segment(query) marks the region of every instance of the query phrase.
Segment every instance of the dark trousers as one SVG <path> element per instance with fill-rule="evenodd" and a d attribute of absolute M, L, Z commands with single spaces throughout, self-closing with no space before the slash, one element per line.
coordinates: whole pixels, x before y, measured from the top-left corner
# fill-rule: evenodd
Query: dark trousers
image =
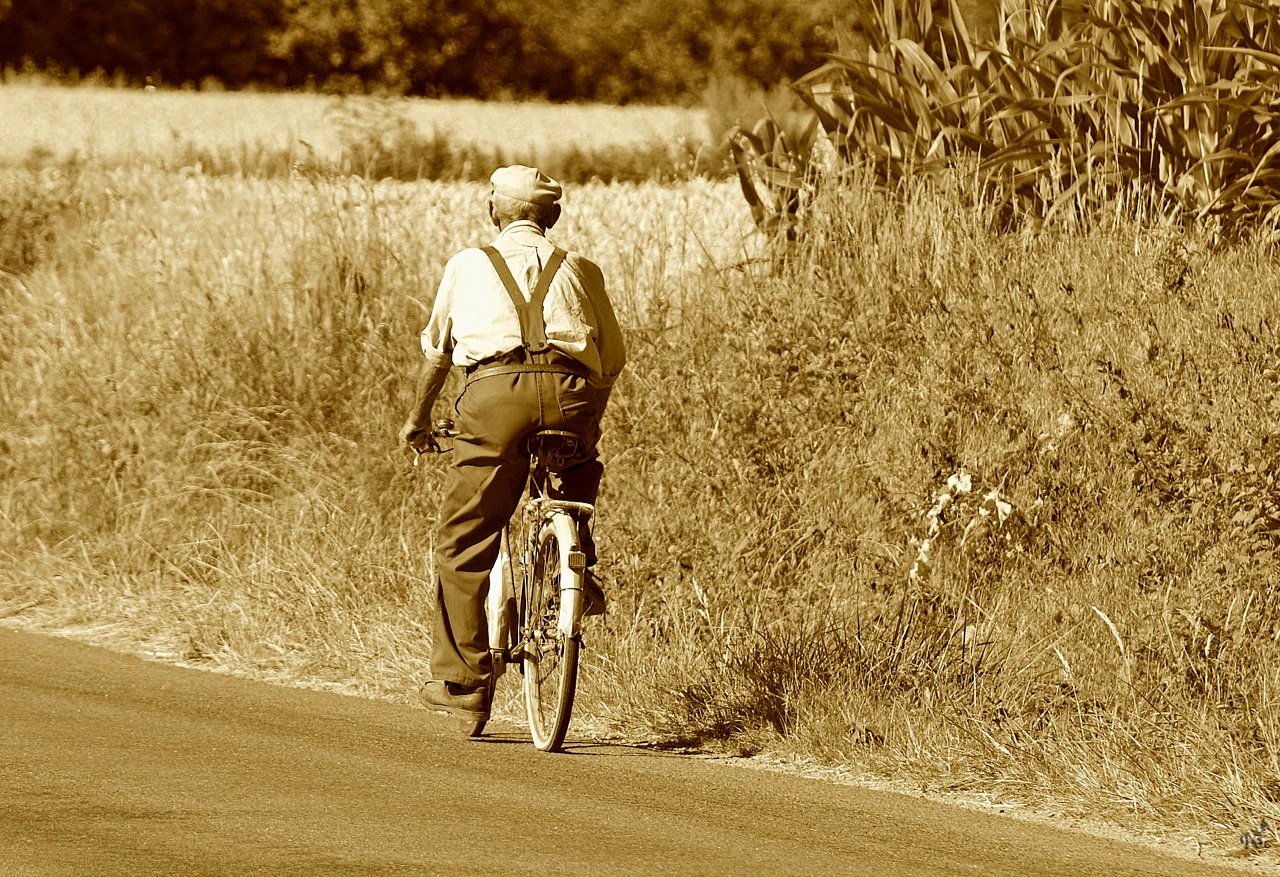
<path fill-rule="evenodd" d="M 436 539 L 435 556 L 438 589 L 431 664 L 432 678 L 471 687 L 487 684 L 492 672 L 485 608 L 489 574 L 498 556 L 501 532 L 518 505 L 527 478 L 528 459 L 520 450 L 521 439 L 537 428 L 566 429 L 584 437 L 589 449 L 583 460 L 558 475 L 552 491 L 559 498 L 594 504 L 603 469 L 596 455 L 600 419 L 597 395 L 582 376 L 554 373 L 521 372 L 471 378 L 456 404 L 455 428 L 460 432 L 453 445 L 453 456 Z"/>

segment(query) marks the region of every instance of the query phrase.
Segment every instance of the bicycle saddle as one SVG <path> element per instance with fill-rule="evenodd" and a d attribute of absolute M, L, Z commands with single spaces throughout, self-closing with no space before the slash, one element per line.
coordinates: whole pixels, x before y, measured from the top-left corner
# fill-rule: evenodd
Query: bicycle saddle
<path fill-rule="evenodd" d="M 582 437 L 572 431 L 553 429 L 540 429 L 529 434 L 522 441 L 521 447 L 525 454 L 537 458 L 550 472 L 559 472 L 580 461 L 586 456 L 586 446 Z"/>

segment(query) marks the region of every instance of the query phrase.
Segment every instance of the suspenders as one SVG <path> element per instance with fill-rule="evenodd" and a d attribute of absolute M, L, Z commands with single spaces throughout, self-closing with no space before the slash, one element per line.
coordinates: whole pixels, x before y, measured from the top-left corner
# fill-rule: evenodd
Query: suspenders
<path fill-rule="evenodd" d="M 505 260 L 493 246 L 486 246 L 480 249 L 487 255 L 511 300 L 519 319 L 523 347 L 527 354 L 527 361 L 522 364 L 496 366 L 475 372 L 470 378 L 476 378 L 493 374 L 530 371 L 578 374 L 586 378 L 586 367 L 548 362 L 545 354 L 552 349 L 547 340 L 543 308 L 545 299 L 555 275 L 565 258 L 567 252 L 557 246 L 542 270 L 527 303 Z"/>
<path fill-rule="evenodd" d="M 489 258 L 511 299 L 519 318 L 523 346 L 530 353 L 542 353 L 549 349 L 545 333 L 545 321 L 543 311 L 543 303 L 552 281 L 566 255 L 565 251 L 557 247 L 543 268 L 527 303 L 524 298 L 505 260 L 493 246 L 481 248 Z"/>

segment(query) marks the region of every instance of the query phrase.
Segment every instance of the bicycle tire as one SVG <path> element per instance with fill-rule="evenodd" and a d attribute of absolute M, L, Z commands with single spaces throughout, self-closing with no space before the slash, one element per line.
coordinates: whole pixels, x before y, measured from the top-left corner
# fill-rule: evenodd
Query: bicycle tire
<path fill-rule="evenodd" d="M 559 627 L 562 593 L 562 577 L 572 573 L 563 566 L 560 538 L 552 522 L 545 522 L 539 530 L 530 577 L 521 605 L 524 635 L 524 690 L 530 732 L 535 748 L 553 753 L 561 748 L 568 729 L 576 688 L 580 640 L 578 636 L 565 636 Z"/>

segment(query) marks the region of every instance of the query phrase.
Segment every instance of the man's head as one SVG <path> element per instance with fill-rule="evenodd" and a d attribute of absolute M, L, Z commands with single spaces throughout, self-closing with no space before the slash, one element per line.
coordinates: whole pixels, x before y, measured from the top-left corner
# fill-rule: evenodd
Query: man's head
<path fill-rule="evenodd" d="M 534 222 L 544 229 L 552 227 L 560 216 L 560 206 L 558 202 L 562 193 L 561 185 L 535 168 L 519 165 L 500 168 L 491 176 L 492 192 L 489 203 L 490 215 L 495 225 L 502 228 L 514 221 L 525 220 Z"/>

